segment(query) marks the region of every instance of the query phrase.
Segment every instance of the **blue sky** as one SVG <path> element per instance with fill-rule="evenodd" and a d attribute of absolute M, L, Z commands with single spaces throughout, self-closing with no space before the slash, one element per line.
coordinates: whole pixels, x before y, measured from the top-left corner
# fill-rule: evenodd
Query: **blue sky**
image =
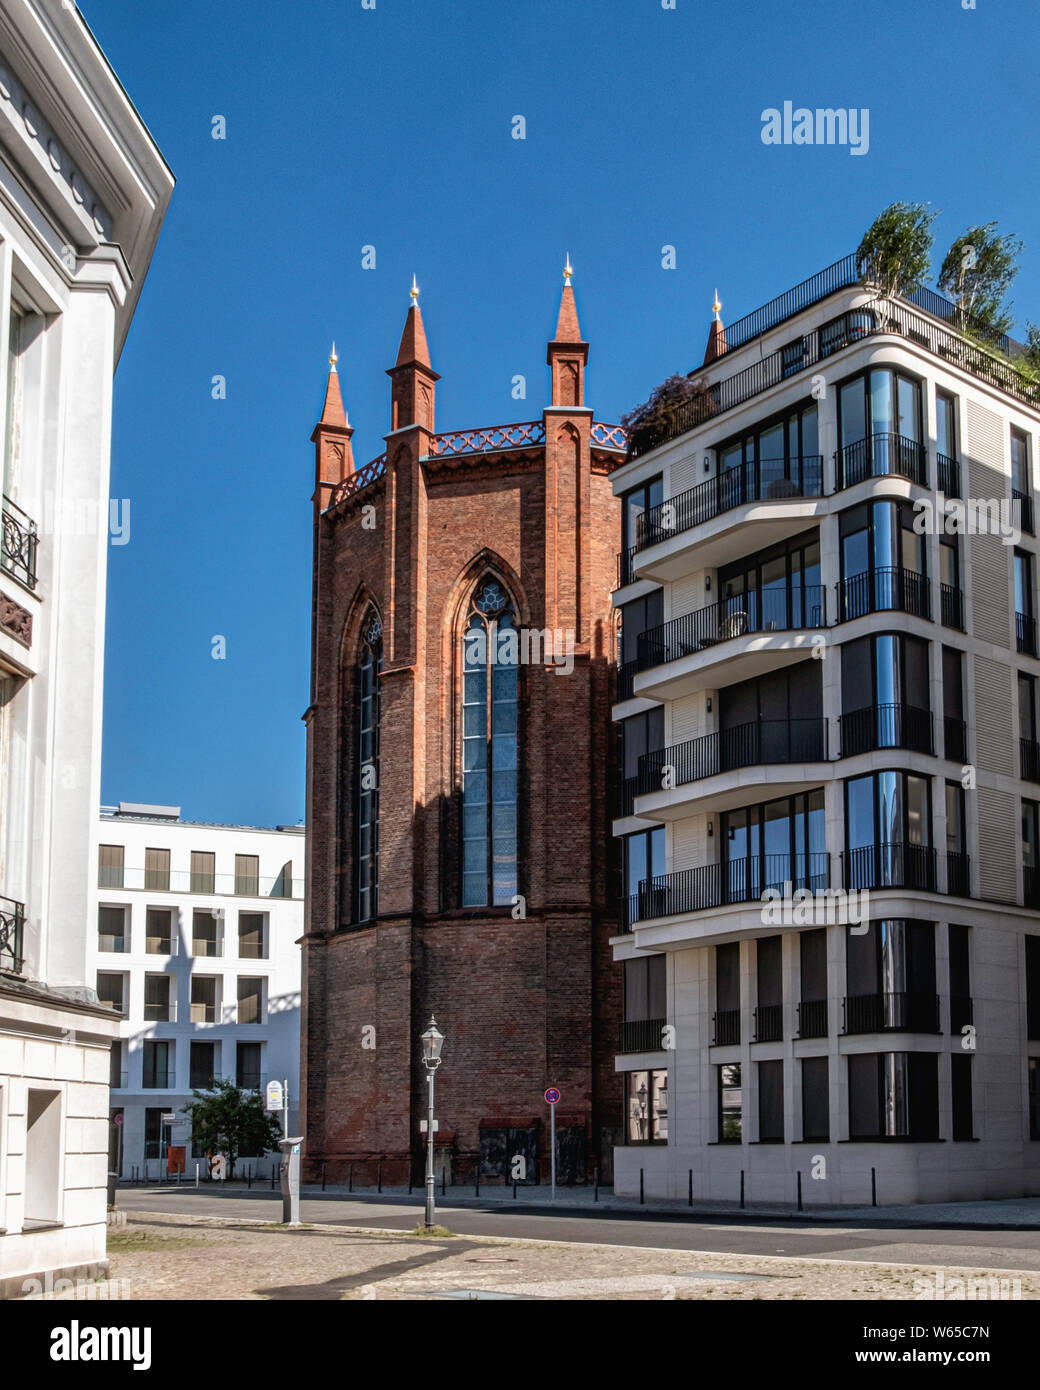
<path fill-rule="evenodd" d="M 669 374 L 700 362 L 716 284 L 730 321 L 851 250 L 877 211 L 897 198 L 939 207 L 935 260 L 967 225 L 995 220 L 1027 242 L 1013 299 L 1019 320 L 1040 319 L 1040 240 L 1034 161 L 1040 14 L 1034 0 L 934 0 L 815 4 L 682 0 L 666 11 L 658 0 L 457 0 L 448 7 L 423 0 L 327 0 L 154 4 L 133 0 L 79 0 L 84 14 L 179 180 L 116 380 L 112 496 L 130 498 L 130 544 L 109 549 L 103 799 L 177 803 L 190 818 L 271 824 L 304 816 L 304 710 L 308 704 L 312 446 L 333 337 L 359 465 L 382 451 L 393 362 L 415 272 L 438 385 L 440 429 L 537 418 L 546 395 L 545 343 L 554 329 L 564 253 L 570 252 L 583 334 L 591 344 L 586 396 L 599 419 L 614 421 Z M 762 110 L 784 104 L 870 109 L 870 151 L 762 144 Z M 227 377 L 227 399 L 211 399 L 213 375 Z M 516 373 L 528 378 L 527 400 L 511 398 Z M 213 116 L 225 116 L 227 139 L 211 139 Z M 364 245 L 376 246 L 376 269 L 361 269 Z M 526 140 L 511 138 L 513 116 L 526 117 Z M 662 246 L 676 247 L 676 269 L 662 269 Z M 226 638 L 227 659 L 211 659 L 214 636 Z"/>

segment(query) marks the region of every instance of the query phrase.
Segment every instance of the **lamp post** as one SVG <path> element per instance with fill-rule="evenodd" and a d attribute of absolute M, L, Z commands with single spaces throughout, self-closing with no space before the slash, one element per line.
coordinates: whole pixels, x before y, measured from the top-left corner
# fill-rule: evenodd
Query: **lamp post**
<path fill-rule="evenodd" d="M 425 1229 L 431 1232 L 435 1225 L 434 1127 L 434 1074 L 440 1063 L 444 1036 L 437 1028 L 435 1020 L 431 1015 L 430 1025 L 421 1037 L 424 1065 L 427 1071 L 428 1094 L 427 1142 L 425 1213 Z"/>

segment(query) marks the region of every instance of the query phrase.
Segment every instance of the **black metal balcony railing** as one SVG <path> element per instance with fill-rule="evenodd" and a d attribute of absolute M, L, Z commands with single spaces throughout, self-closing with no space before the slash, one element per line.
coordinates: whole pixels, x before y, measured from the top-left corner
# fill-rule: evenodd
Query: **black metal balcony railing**
<path fill-rule="evenodd" d="M 171 1066 L 157 1066 L 151 1067 L 145 1066 L 142 1077 L 142 1088 L 147 1089 L 175 1089 L 176 1085 L 175 1069 Z"/>
<path fill-rule="evenodd" d="M 826 1037 L 828 1032 L 828 1004 L 825 998 L 815 1000 L 803 1000 L 797 1005 L 798 1017 L 798 1036 L 804 1039 Z"/>
<path fill-rule="evenodd" d="M 682 786 L 726 771 L 753 766 L 826 761 L 826 720 L 822 718 L 788 720 L 760 720 L 747 723 L 644 754 L 639 759 L 638 796 L 660 791 L 669 786 Z"/>
<path fill-rule="evenodd" d="M 189 1087 L 193 1090 L 210 1090 L 214 1088 L 215 1074 L 212 1068 L 195 1068 L 190 1071 L 189 1078 Z"/>
<path fill-rule="evenodd" d="M 944 755 L 946 759 L 962 763 L 966 762 L 967 754 L 966 721 L 949 716 L 944 716 Z"/>
<path fill-rule="evenodd" d="M 970 897 L 970 858 L 968 854 L 962 851 L 948 851 L 946 856 L 947 864 L 947 893 L 953 896 Z"/>
<path fill-rule="evenodd" d="M 845 578 L 837 587 L 839 623 L 881 611 L 900 611 L 927 619 L 931 618 L 930 599 L 930 586 L 927 577 L 915 571 L 893 567 L 878 567 Z"/>
<path fill-rule="evenodd" d="M 1038 651 L 1037 640 L 1037 622 L 1032 616 L 1016 611 L 1015 617 L 1016 623 L 1016 636 L 1017 652 L 1035 657 Z"/>
<path fill-rule="evenodd" d="M 666 1019 L 632 1020 L 624 1021 L 619 1025 L 619 1053 L 632 1053 L 658 1051 L 664 1047 L 663 1031 L 666 1026 Z"/>
<path fill-rule="evenodd" d="M 35 589 L 37 582 L 37 562 L 38 534 L 36 524 L 5 495 L 2 502 L 2 542 L 0 546 L 0 567 L 18 579 L 30 589 Z"/>
<path fill-rule="evenodd" d="M 781 1003 L 771 1005 L 759 1005 L 754 1011 L 753 1019 L 754 1025 L 752 1040 L 758 1042 L 770 1042 L 783 1040 L 783 1011 Z"/>
<path fill-rule="evenodd" d="M 1035 535 L 1035 529 L 1033 501 L 1031 496 L 1012 487 L 1012 502 L 1018 504 L 1017 508 L 1013 507 L 1013 519 L 1017 520 L 1019 526 L 1022 531 L 1030 535 Z"/>
<path fill-rule="evenodd" d="M 829 854 L 820 852 L 807 855 L 773 854 L 714 863 L 653 877 L 640 883 L 639 892 L 628 900 L 629 922 L 633 922 L 760 900 L 767 889 L 783 891 L 786 884 L 818 893 L 826 890 L 830 883 Z"/>
<path fill-rule="evenodd" d="M 960 467 L 957 461 L 938 451 L 937 456 L 937 475 L 938 488 L 945 496 L 958 498 L 961 496 L 960 483 Z"/>
<path fill-rule="evenodd" d="M 719 471 L 715 476 L 677 496 L 646 510 L 637 519 L 637 551 L 684 532 L 736 507 L 749 503 L 767 500 L 813 498 L 823 496 L 821 456 L 807 456 L 802 458 L 758 460 Z"/>
<path fill-rule="evenodd" d="M 176 1022 L 176 1002 L 172 1001 L 156 1001 L 146 1002 L 144 1006 L 144 1020 L 150 1022 Z"/>
<path fill-rule="evenodd" d="M 713 1016 L 713 1045 L 719 1046 L 739 1044 L 740 1040 L 740 1009 L 717 1011 Z"/>
<path fill-rule="evenodd" d="M 24 962 L 23 947 L 25 912 L 23 903 L 4 897 L 0 897 L 0 973 L 21 974 Z"/>
<path fill-rule="evenodd" d="M 846 890 L 876 889 L 886 887 L 900 887 L 934 892 L 936 888 L 936 851 L 933 847 L 906 842 L 883 842 L 858 848 L 843 853 Z"/>
<path fill-rule="evenodd" d="M 905 1031 L 931 1033 L 939 1033 L 939 1000 L 937 995 L 920 992 L 885 992 L 844 997 L 844 1032 L 848 1034 L 893 1031 Z"/>
<path fill-rule="evenodd" d="M 940 584 L 940 609 L 942 625 L 963 631 L 965 626 L 964 619 L 964 613 L 963 594 L 961 589 L 945 584 Z"/>
<path fill-rule="evenodd" d="M 635 923 L 639 918 L 639 894 L 634 894 L 620 897 L 617 904 L 618 930 L 623 933 L 631 932 Z"/>
<path fill-rule="evenodd" d="M 617 665 L 617 681 L 616 698 L 619 703 L 632 698 L 634 677 L 639 668 L 637 661 L 628 661 Z"/>
<path fill-rule="evenodd" d="M 841 757 L 848 757 L 871 750 L 887 748 L 897 748 L 929 753 L 933 751 L 932 717 L 930 711 L 902 703 L 885 703 L 867 706 L 844 714 L 840 718 L 841 738 Z"/>
<path fill-rule="evenodd" d="M 825 592 L 821 585 L 808 585 L 755 590 L 725 599 L 646 631 L 638 637 L 635 670 L 643 671 L 748 633 L 815 629 L 826 625 Z"/>
<path fill-rule="evenodd" d="M 836 453 L 836 489 L 841 490 L 871 477 L 900 476 L 922 486 L 927 486 L 926 451 L 924 445 L 913 439 L 891 432 L 879 432 L 845 446 Z"/>
<path fill-rule="evenodd" d="M 614 817 L 619 818 L 630 816 L 634 813 L 634 803 L 638 785 L 638 776 L 633 776 L 619 779 L 615 804 Z"/>
<path fill-rule="evenodd" d="M 618 552 L 617 559 L 617 589 L 633 582 L 635 578 L 633 564 L 637 546 L 631 546 Z"/>
<path fill-rule="evenodd" d="M 1040 782 L 1040 744 L 1033 740 L 1020 739 L 1020 776 L 1025 780 L 1036 781 Z"/>

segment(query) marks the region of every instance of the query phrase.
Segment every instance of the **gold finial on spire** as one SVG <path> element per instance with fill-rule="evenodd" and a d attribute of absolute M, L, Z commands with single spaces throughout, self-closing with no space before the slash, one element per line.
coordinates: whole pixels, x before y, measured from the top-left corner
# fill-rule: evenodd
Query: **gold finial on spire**
<path fill-rule="evenodd" d="M 716 287 L 714 301 L 712 307 L 714 315 L 715 321 L 719 321 L 722 304 L 719 298 L 717 289 Z"/>
<path fill-rule="evenodd" d="M 413 273 L 413 282 L 409 294 L 413 305 L 417 305 L 419 294 L 419 290 L 415 276 Z"/>
<path fill-rule="evenodd" d="M 335 342 L 333 341 L 330 354 L 328 359 L 331 370 L 335 372 L 337 369 L 338 356 L 336 352 Z"/>
<path fill-rule="evenodd" d="M 563 272 L 565 281 L 565 285 L 569 285 L 573 274 L 573 269 L 570 263 L 569 257 L 569 253 L 567 253 L 565 266 Z"/>

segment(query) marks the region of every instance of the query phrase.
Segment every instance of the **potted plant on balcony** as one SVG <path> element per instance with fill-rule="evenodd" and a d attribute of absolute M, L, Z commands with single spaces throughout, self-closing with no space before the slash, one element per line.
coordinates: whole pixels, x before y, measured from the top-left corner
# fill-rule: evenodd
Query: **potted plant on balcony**
<path fill-rule="evenodd" d="M 874 301 L 886 319 L 886 325 L 900 331 L 898 324 L 886 310 L 897 295 L 907 296 L 922 286 L 929 274 L 933 240 L 931 226 L 937 214 L 929 211 L 926 204 L 895 202 L 881 212 L 865 233 L 857 250 L 857 271 L 865 287 L 873 292 Z"/>
<path fill-rule="evenodd" d="M 710 388 L 677 372 L 655 388 L 648 400 L 621 417 L 621 423 L 628 433 L 627 458 L 632 459 L 710 417 L 716 410 L 715 396 Z"/>

